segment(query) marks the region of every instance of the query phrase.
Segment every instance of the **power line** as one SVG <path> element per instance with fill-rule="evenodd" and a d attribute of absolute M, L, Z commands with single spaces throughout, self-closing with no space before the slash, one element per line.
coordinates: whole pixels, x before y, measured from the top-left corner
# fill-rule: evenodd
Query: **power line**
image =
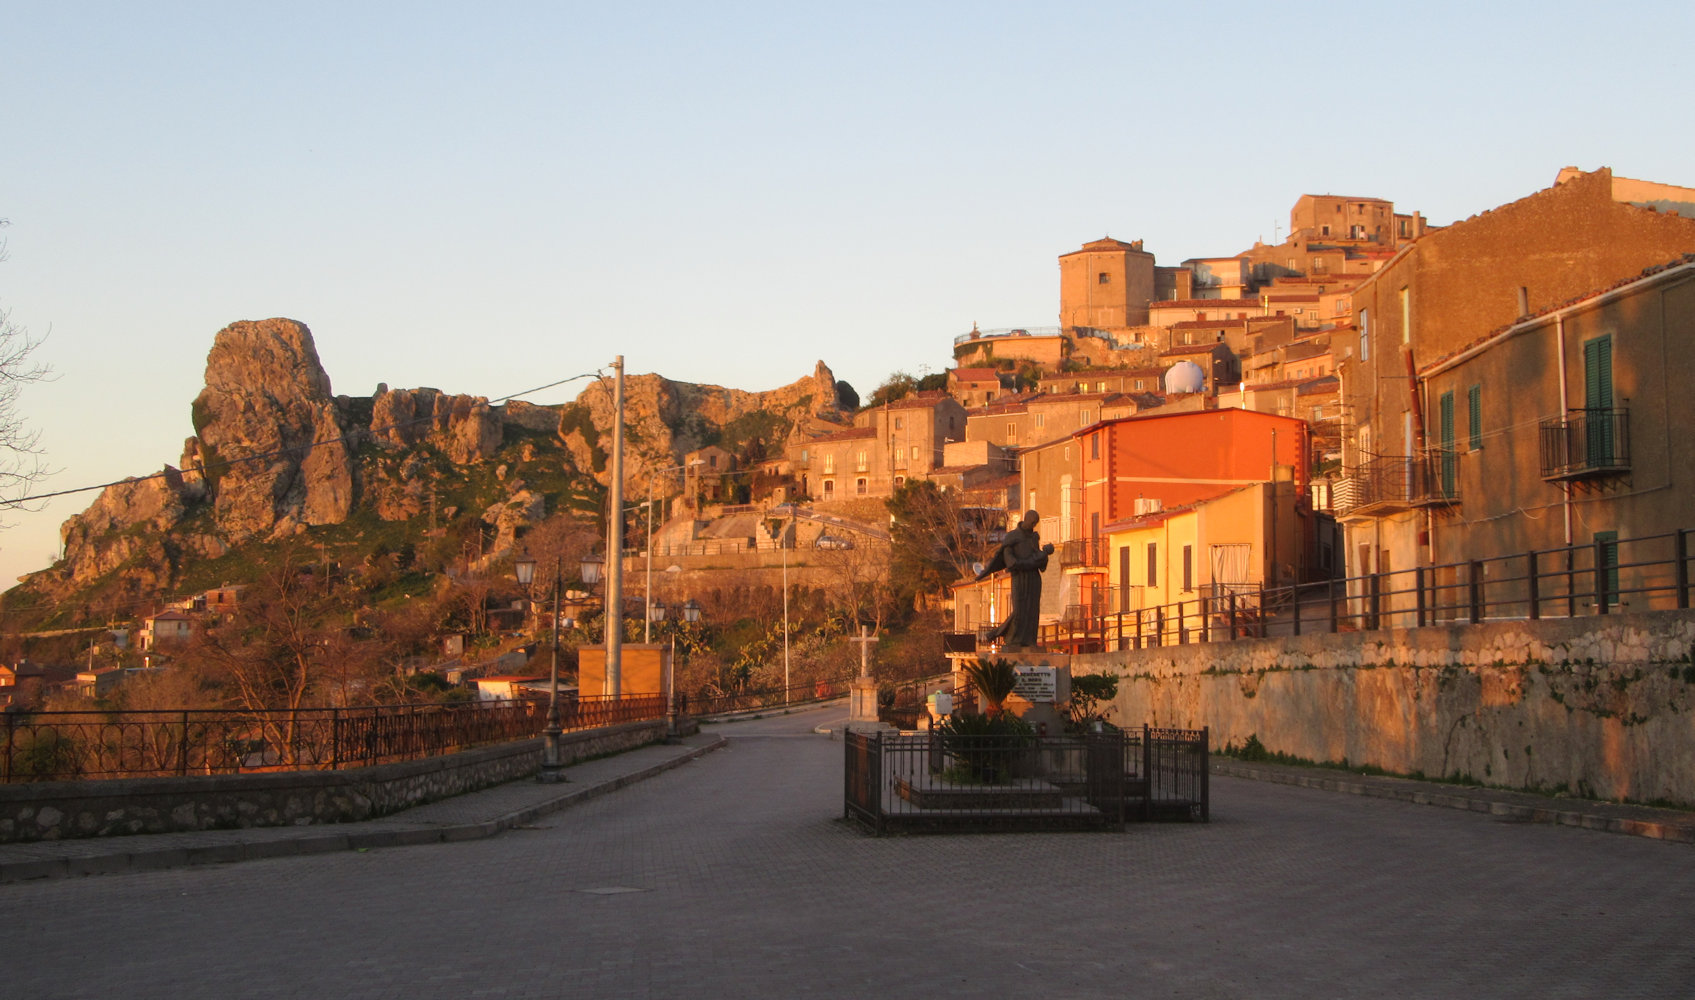
<path fill-rule="evenodd" d="M 0 509 L 16 507 L 27 503 L 100 490 L 114 486 L 165 478 L 170 473 L 162 470 L 147 475 L 108 482 L 0 500 Z M 223 469 L 286 455 L 303 455 L 315 448 L 338 443 L 348 444 L 360 430 L 334 437 L 247 456 L 220 463 Z M 496 405 L 585 378 L 598 377 L 599 372 L 590 372 L 563 379 L 489 400 L 489 405 Z M 381 427 L 373 426 L 367 429 L 371 433 L 382 433 L 433 421 L 436 415 L 430 414 L 407 421 Z M 189 469 L 179 470 L 206 476 L 206 469 L 203 464 Z"/>

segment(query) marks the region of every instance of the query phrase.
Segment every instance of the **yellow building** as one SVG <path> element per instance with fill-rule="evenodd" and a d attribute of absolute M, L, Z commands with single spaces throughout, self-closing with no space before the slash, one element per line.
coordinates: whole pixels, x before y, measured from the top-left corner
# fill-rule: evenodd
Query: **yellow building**
<path fill-rule="evenodd" d="M 1260 483 L 1243 486 L 1193 504 L 1163 510 L 1150 503 L 1143 513 L 1105 527 L 1109 587 L 1101 613 L 1114 618 L 1109 635 L 1140 635 L 1144 641 L 1178 642 L 1179 633 L 1226 623 L 1232 603 L 1244 621 L 1256 611 L 1259 589 L 1274 577 L 1268 567 L 1292 560 L 1300 541 L 1295 494 L 1289 483 Z"/>

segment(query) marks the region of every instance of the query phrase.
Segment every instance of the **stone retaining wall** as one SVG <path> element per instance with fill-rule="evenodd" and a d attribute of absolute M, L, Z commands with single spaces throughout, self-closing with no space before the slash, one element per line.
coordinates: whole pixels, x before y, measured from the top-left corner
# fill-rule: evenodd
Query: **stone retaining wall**
<path fill-rule="evenodd" d="M 1114 720 L 1189 728 L 1209 727 L 1215 748 L 1256 735 L 1267 749 L 1317 761 L 1373 765 L 1394 773 L 1467 779 L 1508 788 L 1563 790 L 1589 797 L 1695 805 L 1695 611 L 1666 611 L 1627 615 L 1288 637 L 1081 655 L 1072 659 L 1075 673 L 1115 672 L 1121 676 Z"/>
<path fill-rule="evenodd" d="M 391 814 L 409 807 L 533 775 L 540 765 L 541 740 L 537 738 L 425 759 L 336 771 L 296 771 L 186 777 L 144 778 L 0 785 L 0 843 L 131 834 L 360 821 Z M 651 720 L 561 735 L 561 753 L 565 763 L 658 742 L 665 737 L 665 721 Z"/>

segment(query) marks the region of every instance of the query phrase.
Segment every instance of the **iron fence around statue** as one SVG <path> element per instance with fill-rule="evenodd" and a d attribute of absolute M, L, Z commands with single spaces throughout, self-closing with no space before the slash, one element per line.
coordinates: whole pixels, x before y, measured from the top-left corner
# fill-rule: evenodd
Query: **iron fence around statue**
<path fill-rule="evenodd" d="M 473 747 L 536 737 L 546 723 L 546 702 L 528 700 L 452 704 L 258 710 L 70 711 L 5 713 L 0 748 L 0 783 L 225 774 L 285 770 L 325 770 L 365 766 L 439 755 Z M 568 732 L 665 717 L 665 699 L 657 694 L 620 698 L 576 698 L 560 702 L 561 727 Z"/>
<path fill-rule="evenodd" d="M 1129 821 L 1210 819 L 1209 731 L 1144 728 L 1047 736 L 962 736 L 935 729 L 925 733 L 848 733 L 845 738 L 844 814 L 877 834 L 928 830 L 1059 829 L 1117 828 Z"/>

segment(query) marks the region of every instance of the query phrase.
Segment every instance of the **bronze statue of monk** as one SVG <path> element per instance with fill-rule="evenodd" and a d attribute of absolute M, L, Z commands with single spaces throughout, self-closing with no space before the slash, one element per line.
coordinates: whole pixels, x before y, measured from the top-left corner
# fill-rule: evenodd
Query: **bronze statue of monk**
<path fill-rule="evenodd" d="M 1038 511 L 1028 510 L 1015 528 L 1008 531 L 993 557 L 975 579 L 981 580 L 1004 568 L 1011 574 L 1011 612 L 1005 621 L 989 634 L 990 639 L 1006 638 L 1006 647 L 1036 648 L 1041 598 L 1041 574 L 1046 568 L 1054 547 L 1051 543 L 1043 545 L 1036 530 L 1039 519 Z"/>

